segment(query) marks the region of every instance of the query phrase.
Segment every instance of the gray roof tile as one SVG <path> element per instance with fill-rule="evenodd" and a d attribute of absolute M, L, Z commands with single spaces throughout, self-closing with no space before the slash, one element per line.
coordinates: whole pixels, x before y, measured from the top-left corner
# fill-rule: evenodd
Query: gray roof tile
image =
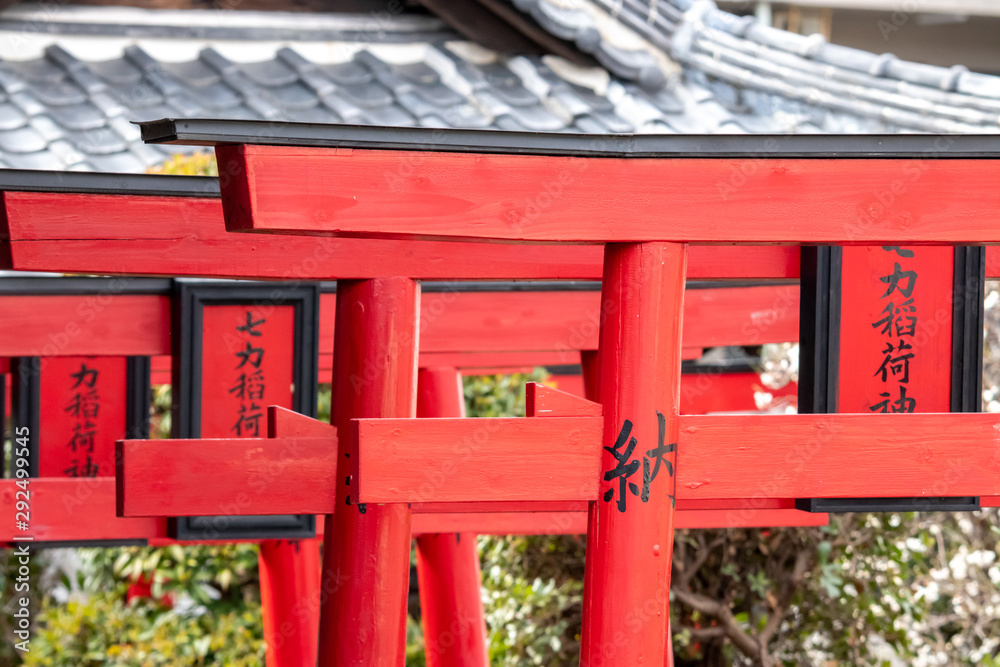
<path fill-rule="evenodd" d="M 106 93 L 113 98 L 121 101 L 130 107 L 139 107 L 152 106 L 165 103 L 166 99 L 161 91 L 152 85 L 142 84 L 141 81 L 124 83 L 114 82 L 110 84 Z"/>
<path fill-rule="evenodd" d="M 109 126 L 104 126 L 81 132 L 68 135 L 69 140 L 83 153 L 89 156 L 100 156 L 112 154 L 129 149 L 129 143 L 117 132 Z"/>
<path fill-rule="evenodd" d="M 8 99 L 24 113 L 29 116 L 44 113 L 48 108 L 46 105 L 37 99 L 27 91 L 22 91 L 10 95 Z"/>
<path fill-rule="evenodd" d="M 39 58 L 34 60 L 14 61 L 5 61 L 2 68 L 9 71 L 24 81 L 27 81 L 50 84 L 64 81 L 66 77 L 65 71 L 55 63 L 45 58 Z"/>
<path fill-rule="evenodd" d="M 272 87 L 287 86 L 296 82 L 298 78 L 298 73 L 279 59 L 273 59 L 254 63 L 241 64 L 239 68 L 245 75 L 259 85 Z"/>
<path fill-rule="evenodd" d="M 378 83 L 370 82 L 366 84 L 353 84 L 340 86 L 336 89 L 335 94 L 342 97 L 350 103 L 362 108 L 374 108 L 383 107 L 393 102 L 394 97 L 388 89 Z"/>
<path fill-rule="evenodd" d="M 15 129 L 22 126 L 27 123 L 27 118 L 24 113 L 11 103 L 4 103 L 0 105 L 0 130 L 6 130 Z"/>
<path fill-rule="evenodd" d="M 64 127 L 70 130 L 89 130 L 104 126 L 106 122 L 106 116 L 101 110 L 88 102 L 65 106 L 50 106 L 48 112 L 54 120 Z"/>
<path fill-rule="evenodd" d="M 374 78 L 372 72 L 359 63 L 351 61 L 343 63 L 318 65 L 319 69 L 324 72 L 336 83 L 342 85 L 354 85 L 368 83 Z"/>
<path fill-rule="evenodd" d="M 109 60 L 89 63 L 90 68 L 93 72 L 107 83 L 121 86 L 126 85 L 133 85 L 141 81 L 144 73 L 124 56 Z"/>
<path fill-rule="evenodd" d="M 28 125 L 37 131 L 49 143 L 65 138 L 66 130 L 47 115 L 35 115 L 28 121 Z"/>
<path fill-rule="evenodd" d="M 3 151 L 3 160 L 10 168 L 19 169 L 60 170 L 66 166 L 60 156 L 52 151 L 47 149 L 29 153 L 22 153 L 8 152 L 5 147 L 2 136 L 0 132 L 0 151 Z"/>
<path fill-rule="evenodd" d="M 87 91 L 74 83 L 67 81 L 44 83 L 32 82 L 28 84 L 28 89 L 32 95 L 46 105 L 51 106 L 60 106 L 81 104 L 87 101 Z"/>
<path fill-rule="evenodd" d="M 365 116 L 369 124 L 389 126 L 414 126 L 417 124 L 415 118 L 401 107 L 396 105 L 390 105 L 373 109 L 365 110 Z"/>
<path fill-rule="evenodd" d="M 230 86 L 220 81 L 197 86 L 193 85 L 187 89 L 190 95 L 196 99 L 207 109 L 211 111 L 221 111 L 230 109 L 238 105 L 243 101 L 243 97 Z"/>
<path fill-rule="evenodd" d="M 41 151 L 47 147 L 47 143 L 44 137 L 36 130 L 27 126 L 11 130 L 0 131 L 0 149 L 4 154 L 11 153 L 23 154 Z"/>
<path fill-rule="evenodd" d="M 93 165 L 98 171 L 107 172 L 145 172 L 146 166 L 139 158 L 128 152 L 118 152 L 107 155 L 96 155 L 88 156 L 87 162 Z"/>
<path fill-rule="evenodd" d="M 159 64 L 162 71 L 172 76 L 188 85 L 200 88 L 217 83 L 221 80 L 219 71 L 211 66 L 202 57 L 194 60 L 182 62 L 166 62 Z"/>

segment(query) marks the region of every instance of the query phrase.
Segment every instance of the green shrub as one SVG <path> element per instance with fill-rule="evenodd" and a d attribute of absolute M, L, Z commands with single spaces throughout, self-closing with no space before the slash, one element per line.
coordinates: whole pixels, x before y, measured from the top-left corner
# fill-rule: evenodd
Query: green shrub
<path fill-rule="evenodd" d="M 72 601 L 62 605 L 47 601 L 36 621 L 38 630 L 24 664 L 28 666 L 65 667 L 186 667 L 194 665 L 227 665 L 231 667 L 249 667 L 263 664 L 265 650 L 260 623 L 260 607 L 255 603 L 246 603 L 242 609 L 222 613 L 180 614 L 149 600 L 134 600 L 127 606 L 116 592 L 92 596 L 86 602 Z"/>

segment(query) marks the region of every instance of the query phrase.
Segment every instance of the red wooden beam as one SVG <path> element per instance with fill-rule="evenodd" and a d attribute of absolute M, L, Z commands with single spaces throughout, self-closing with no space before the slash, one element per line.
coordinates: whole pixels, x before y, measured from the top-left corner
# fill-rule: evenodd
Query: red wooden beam
<path fill-rule="evenodd" d="M 328 437 L 287 437 L 279 439 L 127 440 L 116 443 L 116 479 L 118 483 L 118 516 L 163 516 L 166 509 L 174 516 L 295 514 L 300 513 L 318 513 L 335 505 L 335 490 L 331 484 L 331 472 L 336 470 L 336 440 Z M 301 489 L 308 489 L 313 502 L 302 504 Z"/>
<path fill-rule="evenodd" d="M 552 351 L 563 353 L 557 364 L 578 363 L 580 350 L 597 350 L 599 325 L 602 315 L 600 291 L 538 291 L 534 292 L 429 292 L 421 295 L 421 365 L 435 365 L 422 361 L 427 354 L 481 352 Z M 789 284 L 768 286 L 692 289 L 685 292 L 683 344 L 690 349 L 729 345 L 749 345 L 797 340 L 799 331 L 799 285 Z M 334 293 L 321 296 L 321 352 L 330 352 L 334 327 Z"/>
<path fill-rule="evenodd" d="M 526 417 L 546 417 L 555 416 L 570 417 L 574 416 L 595 417 L 603 417 L 603 409 L 602 405 L 556 389 L 534 382 L 528 382 L 526 386 Z"/>
<path fill-rule="evenodd" d="M 1000 417 L 989 414 L 842 414 L 834 415 L 761 415 L 681 416 L 678 448 L 677 502 L 688 500 L 824 497 L 875 497 L 1000 495 Z M 423 424 L 421 420 L 359 420 L 357 431 L 360 455 L 360 497 L 363 502 L 512 501 L 593 500 L 598 496 L 593 481 L 587 481 L 586 472 L 594 463 L 580 460 L 599 453 L 600 433 L 589 423 L 594 417 L 511 420 L 435 420 L 437 424 Z M 546 425 L 565 420 L 572 422 L 555 436 Z M 561 463 L 569 449 L 577 460 L 569 467 Z M 575 423 L 576 435 L 571 445 L 566 435 Z M 548 481 L 558 474 L 558 487 Z"/>
<path fill-rule="evenodd" d="M 579 362 L 578 351 L 596 348 L 601 299 L 597 291 L 553 291 L 545 292 L 428 292 L 421 304 L 421 366 L 493 367 L 567 364 Z M 11 356 L 134 355 L 164 356 L 170 353 L 170 299 L 164 295 L 0 295 L 0 355 Z M 798 336 L 798 285 L 771 286 L 688 290 L 686 300 L 685 358 L 696 358 L 702 348 L 724 345 L 795 341 Z M 332 341 L 335 324 L 335 293 L 321 296 L 320 320 L 322 381 L 329 381 L 327 370 L 332 369 Z"/>
<path fill-rule="evenodd" d="M 342 152 L 317 148 L 242 145 L 216 147 L 219 163 L 241 169 L 222 189 L 227 228 L 231 230 L 314 235 L 360 235 L 385 238 L 492 239 L 539 242 L 671 241 L 693 243 L 750 244 L 968 244 L 996 242 L 1000 219 L 1000 193 L 995 186 L 1000 170 L 996 160 L 926 160 L 911 174 L 900 159 L 829 159 L 761 158 L 759 167 L 740 188 L 719 188 L 731 180 L 733 159 L 639 159 L 451 153 L 420 153 L 421 168 L 390 182 L 370 176 L 374 173 L 399 173 L 399 165 L 414 158 L 414 152 L 355 149 Z M 549 196 L 541 185 L 559 182 L 560 196 Z M 544 193 L 547 206 L 531 206 Z"/>
<path fill-rule="evenodd" d="M 1000 416 L 989 414 L 841 414 L 833 415 L 745 416 L 689 416 L 682 419 L 678 458 L 679 476 L 677 487 L 678 498 L 773 497 L 896 497 L 997 495 L 1000 491 Z"/>
<path fill-rule="evenodd" d="M 417 535 L 426 533 L 475 531 L 481 534 L 502 535 L 530 535 L 585 534 L 587 530 L 587 511 L 570 512 L 522 513 L 515 512 L 482 514 L 472 513 L 413 514 L 413 533 Z M 677 509 L 675 527 L 679 529 L 799 527 L 828 525 L 829 519 L 827 514 L 806 512 L 793 509 L 760 510 L 744 514 L 736 510 L 689 510 Z"/>
<path fill-rule="evenodd" d="M 31 480 L 31 534 L 35 542 L 76 542 L 146 540 L 152 545 L 191 544 L 174 540 L 168 536 L 166 515 L 172 515 L 172 506 L 164 506 L 161 517 L 116 517 L 115 479 L 107 478 L 35 478 Z M 482 512 L 470 507 L 456 507 L 459 511 L 424 511 L 414 504 L 413 534 L 471 531 L 487 534 L 570 534 L 586 532 L 586 503 L 567 503 L 546 506 L 538 511 L 523 511 L 532 505 L 522 503 L 496 512 Z M 711 509 L 695 509 L 692 502 L 678 502 L 677 526 L 689 528 L 734 527 L 761 527 L 785 525 L 826 525 L 827 515 L 802 512 L 785 507 L 775 508 L 775 501 L 727 502 L 731 507 Z M 15 529 L 16 480 L 7 479 L 0 482 L 0 546 L 13 543 L 15 537 L 25 534 Z M 215 496 L 215 507 L 225 504 L 232 499 Z M 443 503 L 424 505 L 425 509 L 448 506 Z M 997 506 L 997 501 L 990 505 L 985 497 L 982 506 Z M 318 537 L 322 535 L 322 520 L 318 524 Z M 239 542 L 255 542 L 255 540 L 235 540 Z M 323 509 L 332 512 L 331 506 Z"/>
<path fill-rule="evenodd" d="M 598 417 L 551 417 L 543 419 L 481 419 L 355 420 L 356 437 L 360 445 L 356 474 L 352 476 L 352 493 L 364 503 L 383 503 L 433 501 L 470 502 L 484 500 L 509 501 L 544 501 L 589 500 L 596 497 L 602 419 Z"/>
<path fill-rule="evenodd" d="M 81 273 L 315 280 L 374 277 L 396 273 L 422 279 L 601 279 L 601 249 L 581 246 L 571 247 L 500 248 L 483 245 L 348 239 L 251 238 L 226 234 L 221 201 L 215 198 L 132 196 L 62 193 L 6 192 L 1 195 L 4 215 L 0 219 L 0 268 L 30 271 L 56 271 Z M 719 247 L 692 250 L 688 276 L 692 279 L 776 279 L 799 277 L 798 251 L 794 248 L 761 247 L 745 249 Z"/>
<path fill-rule="evenodd" d="M 107 293 L 91 295 L 21 296 L 0 296 L 0 338 L 3 356 L 73 356 L 92 355 L 141 356 L 170 354 L 170 299 L 165 296 L 133 295 Z"/>

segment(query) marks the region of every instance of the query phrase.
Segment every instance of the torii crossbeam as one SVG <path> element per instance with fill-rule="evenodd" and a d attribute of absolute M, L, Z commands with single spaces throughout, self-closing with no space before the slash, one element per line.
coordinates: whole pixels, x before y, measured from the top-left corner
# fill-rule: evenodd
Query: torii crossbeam
<path fill-rule="evenodd" d="M 959 460 L 969 467 L 950 479 L 948 493 L 995 496 L 1000 475 L 997 418 L 984 415 L 850 415 L 681 418 L 678 413 L 681 323 L 688 244 L 986 244 L 1000 242 L 999 141 L 996 137 L 782 137 L 620 137 L 404 130 L 387 143 L 370 129 L 266 124 L 188 121 L 148 123 L 142 129 L 147 140 L 216 143 L 221 170 L 232 175 L 222 197 L 229 230 L 322 235 L 604 244 L 600 398 L 604 417 L 577 418 L 555 433 L 525 433 L 525 424 L 499 423 L 471 459 L 495 464 L 473 489 L 458 481 L 434 489 L 435 499 L 501 497 L 538 499 L 575 493 L 591 502 L 581 664 L 669 664 L 668 599 L 675 502 L 688 494 L 704 497 L 746 493 L 745 484 L 810 495 L 909 495 L 927 494 L 929 467 Z M 401 277 L 351 283 L 337 304 L 355 317 L 350 331 L 338 332 L 337 362 L 344 375 L 375 368 L 372 381 L 359 389 L 338 385 L 351 401 L 335 417 L 342 457 L 358 467 L 336 498 L 359 511 L 335 513 L 324 576 L 343 582 L 322 614 L 320 665 L 401 663 L 403 572 L 387 562 L 377 573 L 365 568 L 364 559 L 404 554 L 413 478 L 461 445 L 445 422 L 432 426 L 411 418 L 414 352 L 413 306 L 417 293 L 413 280 Z M 781 455 L 812 453 L 795 475 L 761 457 L 761 438 Z M 740 188 L 725 187 L 735 161 L 754 160 L 754 169 Z M 561 195 L 538 201 L 546 182 L 559 182 Z M 567 437 L 590 454 L 566 457 Z M 490 457 L 497 442 L 519 456 Z M 382 487 L 390 472 L 409 476 Z"/>

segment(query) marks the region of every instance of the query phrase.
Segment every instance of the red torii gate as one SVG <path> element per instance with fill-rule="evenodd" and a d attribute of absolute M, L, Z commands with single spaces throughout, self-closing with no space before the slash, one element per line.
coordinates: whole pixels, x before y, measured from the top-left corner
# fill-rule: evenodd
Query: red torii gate
<path fill-rule="evenodd" d="M 352 469 L 336 500 L 359 511 L 336 512 L 329 524 L 323 577 L 336 586 L 321 616 L 320 664 L 389 664 L 402 662 L 402 571 L 409 501 L 420 498 L 423 468 L 431 460 L 461 471 L 434 491 L 434 501 L 560 500 L 570 495 L 591 503 L 581 664 L 670 663 L 667 610 L 675 499 L 746 497 L 764 483 L 775 497 L 865 497 L 877 478 L 880 496 L 928 495 L 927 463 L 949 458 L 967 463 L 965 474 L 946 484 L 948 495 L 995 495 L 1000 487 L 1000 422 L 991 415 L 809 415 L 758 417 L 679 417 L 680 321 L 688 244 L 972 244 L 997 242 L 996 139 L 985 137 L 784 137 L 762 157 L 757 137 L 594 137 L 410 130 L 396 131 L 388 139 L 369 128 L 280 125 L 208 121 L 164 121 L 143 126 L 147 140 L 216 143 L 221 167 L 231 177 L 223 195 L 229 230 L 276 232 L 605 244 L 601 346 L 601 417 L 549 418 L 544 426 L 498 419 L 471 459 L 455 445 L 472 436 L 468 424 L 443 420 L 411 420 L 417 287 L 410 277 L 359 280 L 340 286 L 337 309 L 354 315 L 350 329 L 338 328 L 335 355 L 340 459 Z M 718 191 L 734 161 L 753 157 L 760 166 L 744 187 L 723 196 Z M 563 197 L 548 199 L 529 219 L 516 209 L 551 178 L 563 183 Z M 419 165 L 388 185 L 377 177 L 415 159 Z M 258 146 L 253 143 L 304 143 L 304 133 L 313 133 L 312 147 Z M 345 382 L 374 367 L 371 381 L 353 389 Z M 904 166 L 921 181 L 918 189 L 904 179 Z M 642 490 L 631 480 L 642 460 Z M 860 473 L 852 462 L 861 456 L 867 465 Z M 915 434 L 922 440 L 919 453 L 910 446 Z"/>
<path fill-rule="evenodd" d="M 108 206 L 112 202 L 100 201 L 101 196 L 107 196 L 109 189 L 106 184 L 102 185 L 91 175 L 85 175 L 89 185 L 78 179 L 74 182 L 75 175 L 59 175 L 59 189 L 82 189 L 86 196 L 80 199 L 80 193 L 55 193 L 51 192 L 31 193 L 33 197 L 26 196 L 21 192 L 12 191 L 17 185 L 7 185 L 4 197 L 7 215 L 6 222 L 8 242 L 4 244 L 9 257 L 11 268 L 39 268 L 54 269 L 53 259 L 45 259 L 43 267 L 20 265 L 14 262 L 15 250 L 24 246 L 32 250 L 38 250 L 43 244 L 35 243 L 18 244 L 18 231 L 26 229 L 25 238 L 33 242 L 44 236 L 45 224 L 53 224 L 57 220 L 52 214 L 52 210 L 61 210 L 65 213 L 67 205 L 76 215 L 74 219 L 75 224 L 70 242 L 62 243 L 57 242 L 46 248 L 50 252 L 57 252 L 69 246 L 75 257 L 82 258 L 86 262 L 98 255 L 105 259 L 109 256 L 102 254 L 110 250 L 119 250 L 114 256 L 129 258 L 130 254 L 120 252 L 126 249 L 134 251 L 138 247 L 127 242 L 118 248 L 109 248 L 110 243 L 105 243 L 99 238 L 91 242 L 85 240 L 88 233 L 93 234 L 92 230 L 98 227 L 91 218 L 87 217 L 88 213 L 94 213 L 93 209 L 79 208 L 85 204 L 94 204 L 96 197 L 98 206 Z M 149 199 L 140 199 L 131 200 L 128 212 L 117 206 L 113 209 L 120 217 L 113 216 L 100 222 L 101 233 L 106 234 L 109 227 L 113 228 L 115 222 L 127 219 L 134 224 L 132 216 L 137 215 L 148 221 L 156 219 L 157 215 L 162 216 L 165 209 L 149 203 Z M 167 194 L 149 182 L 157 177 L 126 177 L 117 179 L 112 191 L 122 191 L 130 194 L 149 197 L 151 192 L 161 195 Z M 228 275 L 228 272 L 236 270 L 238 275 L 244 275 L 248 273 L 267 273 L 269 269 L 262 270 L 256 267 L 244 270 L 239 268 L 235 269 L 233 263 L 212 266 L 211 271 L 201 267 L 197 272 L 203 274 Z M 504 276 L 508 271 L 513 275 L 524 276 L 524 254 L 518 252 L 518 268 L 513 271 L 508 267 L 492 267 L 484 272 L 480 270 L 474 277 L 482 277 L 494 271 Z M 385 244 L 366 242 L 362 244 L 347 242 L 336 242 L 339 245 L 347 246 L 345 250 L 358 251 L 365 247 L 385 250 Z M 191 222 L 197 220 L 198 216 L 190 212 L 192 205 L 183 208 L 181 218 L 188 226 L 184 232 L 190 232 Z M 190 203 L 203 204 L 208 197 L 198 197 L 204 191 L 196 190 L 182 193 L 192 198 Z M 22 187 L 27 190 L 38 189 L 38 174 L 30 174 L 31 178 L 26 179 Z M 552 262 L 546 262 L 543 269 L 535 269 L 546 275 L 560 276 L 567 271 L 552 273 Z M 511 253 L 487 253 L 482 257 L 493 261 L 511 256 Z M 148 257 L 144 254 L 142 268 L 144 274 L 155 270 L 148 263 Z M 463 256 L 476 255 L 473 251 L 475 245 L 468 248 L 456 248 Z M 191 269 L 176 266 L 169 262 L 171 272 L 182 273 Z M 304 244 L 300 243 L 297 251 L 315 253 L 315 244 L 310 243 L 308 251 L 303 248 Z M 812 523 L 820 518 L 797 518 L 792 520 L 800 523 L 805 522 Z M 715 269 L 717 273 L 740 275 L 740 271 Z M 754 271 L 761 271 L 760 267 L 750 262 L 749 274 L 756 275 Z M 204 184 L 202 179 L 189 179 L 191 187 L 197 183 L 199 188 Z M 60 221 L 62 225 L 58 233 L 65 236 L 65 217 Z M 439 252 L 429 260 L 440 261 L 443 253 Z M 179 183 L 179 179 L 170 178 L 167 182 L 172 186 Z M 66 270 L 63 260 L 56 260 L 59 269 Z M 585 273 L 593 270 L 593 265 L 579 269 Z M 18 173 L 7 174 L 8 180 L 18 178 Z M 235 247 L 236 250 L 258 250 L 255 248 Z M 287 257 L 287 247 L 283 248 L 276 248 Z M 168 227 L 158 227 L 158 234 L 169 233 L 162 231 Z M 239 237 L 223 236 L 229 241 L 234 241 Z M 444 246 L 450 250 L 457 250 L 453 244 Z M 429 261 L 426 254 L 420 258 L 420 262 Z M 779 267 L 787 273 L 794 275 L 787 267 Z M 418 248 L 432 244 L 418 244 L 410 244 Z M 778 259 L 787 259 L 788 253 L 783 253 Z M 305 253 L 305 265 L 308 266 L 309 255 Z M 178 219 L 176 215 L 171 215 L 170 222 Z M 115 270 L 122 270 L 122 265 L 116 265 Z M 716 339 L 709 344 L 721 344 Z M 260 260 L 260 254 L 256 254 L 256 260 Z M 441 275 L 450 275 L 447 270 Z M 172 243 L 173 248 L 177 249 L 177 244 Z M 164 184 L 163 179 L 157 179 L 161 181 L 160 186 Z M 129 234 L 134 240 L 135 233 Z M 240 247 L 241 243 L 231 243 Z M 398 244 L 394 244 L 394 249 L 398 249 Z M 369 272 L 375 272 L 370 269 L 365 270 Z M 764 323 L 769 326 L 773 323 Z M 708 260 L 714 259 L 706 256 Z M 190 249 L 190 243 L 186 247 Z"/>

